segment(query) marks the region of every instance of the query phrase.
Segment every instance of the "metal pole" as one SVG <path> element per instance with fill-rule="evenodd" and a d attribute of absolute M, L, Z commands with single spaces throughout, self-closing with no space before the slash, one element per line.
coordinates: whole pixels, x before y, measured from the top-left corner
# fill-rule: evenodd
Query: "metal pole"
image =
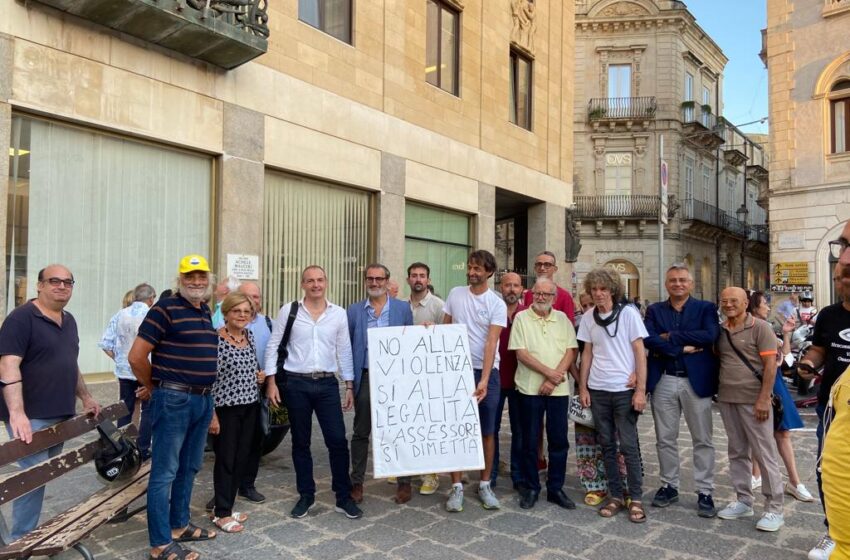
<path fill-rule="evenodd" d="M 664 301 L 664 226 L 661 215 L 664 206 L 663 201 L 661 171 L 661 164 L 664 157 L 664 137 L 662 133 L 659 138 L 659 151 L 658 158 L 659 180 L 659 206 L 658 229 L 658 246 L 659 250 L 658 265 L 658 301 Z"/>

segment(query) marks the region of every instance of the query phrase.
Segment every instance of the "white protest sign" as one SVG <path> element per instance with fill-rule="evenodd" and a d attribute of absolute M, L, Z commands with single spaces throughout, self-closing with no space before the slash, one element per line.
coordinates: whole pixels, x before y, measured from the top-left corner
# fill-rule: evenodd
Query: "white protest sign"
<path fill-rule="evenodd" d="M 466 325 L 439 325 L 428 328 L 421 326 L 374 328 L 368 330 L 370 398 L 371 402 L 373 465 L 375 478 L 484 469 L 484 460 L 477 400 L 473 395 L 475 388 Z"/>

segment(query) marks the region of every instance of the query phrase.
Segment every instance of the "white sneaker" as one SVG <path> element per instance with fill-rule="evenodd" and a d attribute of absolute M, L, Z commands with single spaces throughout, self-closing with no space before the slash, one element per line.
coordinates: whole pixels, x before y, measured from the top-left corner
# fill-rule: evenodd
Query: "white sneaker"
<path fill-rule="evenodd" d="M 828 532 L 821 537 L 816 545 L 808 552 L 808 560 L 828 560 L 835 547 L 835 543 L 830 537 Z"/>
<path fill-rule="evenodd" d="M 485 486 L 479 486 L 478 495 L 482 505 L 486 509 L 500 509 L 500 503 L 489 484 Z"/>
<path fill-rule="evenodd" d="M 762 485 L 762 477 L 757 477 L 753 476 L 751 479 L 751 490 L 755 490 L 761 487 Z"/>
<path fill-rule="evenodd" d="M 789 482 L 785 484 L 785 493 L 789 494 L 799 501 L 806 502 L 813 502 L 814 498 L 812 494 L 808 491 L 804 484 L 801 483 L 795 486 L 794 486 Z"/>
<path fill-rule="evenodd" d="M 718 512 L 717 517 L 722 519 L 731 520 L 746 517 L 752 517 L 754 514 L 752 507 L 738 501 L 735 501 L 726 506 L 725 508 Z"/>
<path fill-rule="evenodd" d="M 784 524 L 784 519 L 783 514 L 766 512 L 756 524 L 756 528 L 761 531 L 772 532 L 778 531 Z"/>

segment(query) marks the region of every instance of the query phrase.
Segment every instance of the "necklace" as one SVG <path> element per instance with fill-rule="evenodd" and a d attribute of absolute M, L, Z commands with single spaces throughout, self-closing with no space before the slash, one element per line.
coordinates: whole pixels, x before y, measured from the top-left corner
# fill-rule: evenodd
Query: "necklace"
<path fill-rule="evenodd" d="M 244 330 L 242 331 L 243 333 L 242 337 L 238 339 L 237 339 L 225 326 L 224 331 L 228 338 L 232 340 L 234 344 L 239 345 L 243 344 L 246 338 L 244 334 Z"/>

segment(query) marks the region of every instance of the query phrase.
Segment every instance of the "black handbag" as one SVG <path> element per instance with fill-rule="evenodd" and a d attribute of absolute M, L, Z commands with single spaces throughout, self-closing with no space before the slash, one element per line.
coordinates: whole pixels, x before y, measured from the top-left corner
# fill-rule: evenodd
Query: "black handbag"
<path fill-rule="evenodd" d="M 783 418 L 784 408 L 780 397 L 772 392 L 771 395 L 771 401 L 773 412 L 773 417 L 774 431 L 777 431 Z M 730 346 L 738 357 L 754 375 L 760 382 L 763 382 L 763 377 L 761 373 L 759 373 L 733 343 L 731 336 L 728 330 L 723 328 L 725 335 Z"/>

